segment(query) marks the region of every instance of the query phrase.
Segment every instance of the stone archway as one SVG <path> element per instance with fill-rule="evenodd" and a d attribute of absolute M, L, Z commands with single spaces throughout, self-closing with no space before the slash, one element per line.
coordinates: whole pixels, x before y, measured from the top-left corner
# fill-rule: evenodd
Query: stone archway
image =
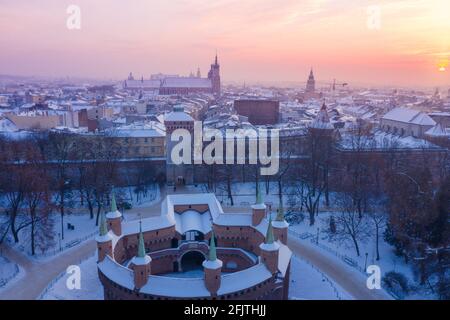
<path fill-rule="evenodd" d="M 183 254 L 180 258 L 179 266 L 179 270 L 184 272 L 188 271 L 197 270 L 201 270 L 203 269 L 202 264 L 203 262 L 206 258 L 203 252 L 196 250 L 192 250 Z"/>

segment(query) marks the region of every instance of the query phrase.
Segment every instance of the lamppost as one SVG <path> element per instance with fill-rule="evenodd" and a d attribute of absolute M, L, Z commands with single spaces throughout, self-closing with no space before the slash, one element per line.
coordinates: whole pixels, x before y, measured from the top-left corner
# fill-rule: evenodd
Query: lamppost
<path fill-rule="evenodd" d="M 365 256 L 365 263 L 364 270 L 367 271 L 367 264 L 368 254 L 366 251 Z"/>
<path fill-rule="evenodd" d="M 61 233 L 58 233 L 59 247 L 59 251 L 62 251 L 61 240 Z"/>

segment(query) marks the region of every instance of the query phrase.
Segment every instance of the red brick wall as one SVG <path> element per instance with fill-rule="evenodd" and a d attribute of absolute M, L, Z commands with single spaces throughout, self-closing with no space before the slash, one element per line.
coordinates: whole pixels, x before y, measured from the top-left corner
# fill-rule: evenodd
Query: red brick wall
<path fill-rule="evenodd" d="M 279 119 L 279 101 L 261 100 L 234 100 L 234 107 L 237 113 L 244 116 L 248 117 L 250 123 L 254 125 L 274 124 L 278 123 Z"/>

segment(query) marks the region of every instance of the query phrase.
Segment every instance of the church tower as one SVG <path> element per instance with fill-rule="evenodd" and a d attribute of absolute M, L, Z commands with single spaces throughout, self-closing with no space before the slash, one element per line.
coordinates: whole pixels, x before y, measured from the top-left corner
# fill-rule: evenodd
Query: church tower
<path fill-rule="evenodd" d="M 309 76 L 307 81 L 306 88 L 306 93 L 315 93 L 315 81 L 313 72 L 312 68 L 311 68 Z"/>
<path fill-rule="evenodd" d="M 218 57 L 216 53 L 214 64 L 211 64 L 211 68 L 209 72 L 208 73 L 208 79 L 210 79 L 212 84 L 212 93 L 216 96 L 220 96 L 221 91 L 220 76 L 220 66 L 218 62 Z"/>
<path fill-rule="evenodd" d="M 173 107 L 173 111 L 165 115 L 164 122 L 166 129 L 166 180 L 169 185 L 189 185 L 193 184 L 194 178 L 193 160 L 192 155 L 193 145 L 194 119 L 189 114 L 184 111 L 184 107 L 181 105 L 177 105 Z M 180 155 L 180 151 L 174 150 L 185 138 L 189 138 L 187 144 L 191 146 L 191 150 L 182 150 L 191 153 L 187 162 L 178 163 L 172 159 L 172 156 Z M 176 134 L 180 132 L 179 128 L 190 133 L 187 137 L 183 136 L 180 137 Z M 172 142 L 172 136 L 175 133 L 176 138 Z"/>

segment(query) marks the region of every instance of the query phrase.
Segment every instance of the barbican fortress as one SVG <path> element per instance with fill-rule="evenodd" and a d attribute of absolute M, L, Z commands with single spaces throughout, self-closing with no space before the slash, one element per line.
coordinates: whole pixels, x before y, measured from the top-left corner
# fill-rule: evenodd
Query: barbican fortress
<path fill-rule="evenodd" d="M 104 289 L 104 299 L 112 300 L 139 299 L 143 300 L 168 299 L 288 299 L 290 265 L 292 253 L 287 244 L 288 223 L 285 221 L 282 206 L 273 218 L 258 192 L 256 203 L 251 206 L 251 213 L 225 213 L 213 193 L 195 194 L 169 194 L 162 203 L 160 216 L 143 219 L 139 221 L 125 221 L 117 208 L 114 193 L 112 194 L 111 211 L 101 217 L 100 231 L 96 239 L 98 250 L 98 274 Z"/>

